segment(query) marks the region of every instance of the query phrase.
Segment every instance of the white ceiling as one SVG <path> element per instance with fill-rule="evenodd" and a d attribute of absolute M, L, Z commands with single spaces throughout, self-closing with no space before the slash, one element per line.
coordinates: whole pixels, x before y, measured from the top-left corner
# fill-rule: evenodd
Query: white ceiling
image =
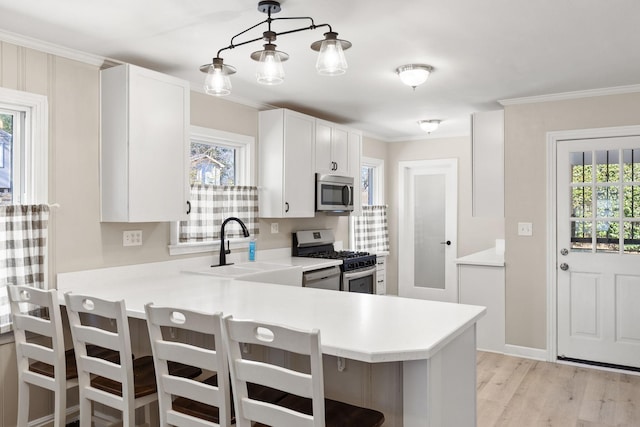
<path fill-rule="evenodd" d="M 229 100 L 259 105 L 287 107 L 362 129 L 366 134 L 388 142 L 426 137 L 415 122 L 422 119 L 442 119 L 441 127 L 431 137 L 468 135 L 470 113 L 501 108 L 497 100 L 640 84 L 640 0 L 401 0 L 386 2 L 379 0 L 282 0 L 282 11 L 273 17 L 311 16 L 316 24 L 327 23 L 343 38 L 354 44 L 346 53 L 350 68 L 345 76 L 321 77 L 314 72 L 316 53 L 308 48 L 312 42 L 323 38 L 324 28 L 282 36 L 274 43 L 291 57 L 285 64 L 285 82 L 278 86 L 260 86 L 255 81 L 255 64 L 248 55 L 262 47 L 258 42 L 221 53 L 225 61 L 239 70 L 232 78 L 233 92 Z M 194 87 L 200 87 L 204 77 L 198 66 L 210 62 L 220 48 L 228 46 L 231 36 L 265 19 L 253 0 L 0 0 L 0 30 L 168 73 L 191 81 Z M 427 82 L 414 91 L 400 82 L 394 68 L 407 63 L 425 63 L 436 69 Z M 307 21 L 282 21 L 272 24 L 275 32 L 308 25 Z M 249 38 L 259 37 L 264 29 L 260 27 Z"/>

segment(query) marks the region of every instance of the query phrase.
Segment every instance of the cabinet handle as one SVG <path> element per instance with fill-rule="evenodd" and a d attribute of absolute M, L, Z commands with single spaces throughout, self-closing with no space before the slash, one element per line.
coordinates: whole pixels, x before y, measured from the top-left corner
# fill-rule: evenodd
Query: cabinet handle
<path fill-rule="evenodd" d="M 189 214 L 191 213 L 191 205 L 190 201 L 185 202 L 187 203 L 187 209 L 186 213 Z"/>
<path fill-rule="evenodd" d="M 289 212 L 289 203 L 287 202 L 285 202 L 285 212 Z"/>

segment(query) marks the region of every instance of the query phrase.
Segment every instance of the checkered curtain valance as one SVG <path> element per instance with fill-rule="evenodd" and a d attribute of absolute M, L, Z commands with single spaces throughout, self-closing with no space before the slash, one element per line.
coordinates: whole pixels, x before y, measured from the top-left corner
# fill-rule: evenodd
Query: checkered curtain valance
<path fill-rule="evenodd" d="M 191 210 L 189 221 L 180 221 L 179 230 L 179 243 L 196 242 L 220 239 L 220 227 L 225 219 L 232 216 L 241 219 L 247 227 L 251 235 L 257 235 L 259 231 L 258 222 L 258 194 L 257 187 L 247 186 L 219 186 L 196 184 L 191 186 Z M 236 222 L 230 222 L 225 228 L 225 237 L 243 237 L 241 228 Z"/>
<path fill-rule="evenodd" d="M 13 205 L 9 206 L 0 206 L 0 284 L 0 333 L 11 331 L 10 307 L 6 290 L 6 283 L 32 286 L 43 289 L 46 285 L 45 259 L 47 248 L 47 230 L 49 214 L 49 205 Z"/>
<path fill-rule="evenodd" d="M 355 216 L 353 220 L 354 230 L 355 250 L 374 252 L 389 251 L 389 241 L 387 215 L 387 209 L 386 205 L 363 205 L 361 216 Z"/>

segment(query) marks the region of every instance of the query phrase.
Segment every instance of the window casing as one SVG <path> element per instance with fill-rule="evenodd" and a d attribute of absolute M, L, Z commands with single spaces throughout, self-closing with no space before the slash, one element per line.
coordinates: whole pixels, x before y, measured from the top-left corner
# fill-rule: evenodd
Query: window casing
<path fill-rule="evenodd" d="M 2 165 L 10 175 L 8 180 L 11 193 L 0 203 L 17 205 L 36 204 L 48 204 L 48 101 L 46 96 L 4 88 L 0 87 L 0 114 L 9 116 L 12 124 L 11 135 L 5 142 L 11 144 L 10 148 L 2 153 Z M 13 337 L 12 333 L 0 334 L 0 344 L 11 341 Z M 42 271 L 48 271 L 48 258 L 45 254 Z M 44 288 L 48 289 L 48 275 L 44 274 Z"/>
<path fill-rule="evenodd" d="M 0 114 L 12 121 L 11 147 L 4 147 L 8 141 L 4 140 L 0 171 L 4 171 L 6 177 L 10 182 L 10 198 L 6 193 L 2 200 L 2 204 L 29 204 L 48 203 L 48 104 L 45 96 L 3 88 L 0 88 Z"/>
<path fill-rule="evenodd" d="M 362 195 L 361 197 L 362 205 L 379 205 L 384 204 L 384 160 L 373 158 L 363 157 L 361 163 L 361 185 Z"/>
<path fill-rule="evenodd" d="M 255 137 L 231 133 L 192 125 L 190 139 L 192 147 L 197 146 L 200 150 L 191 150 L 192 153 L 200 154 L 200 159 L 195 159 L 193 168 L 190 168 L 191 182 L 198 182 L 219 185 L 255 185 L 255 175 L 252 161 L 255 153 Z M 219 249 L 219 241 L 180 243 L 179 238 L 179 223 L 174 221 L 171 225 L 171 238 L 169 249 L 171 255 L 214 251 Z M 203 151 L 207 147 L 219 147 L 229 157 L 229 161 L 233 163 L 234 172 L 227 174 L 221 171 L 221 165 L 217 165 L 218 161 Z M 244 239 L 230 239 L 231 247 L 241 248 L 248 245 Z"/>

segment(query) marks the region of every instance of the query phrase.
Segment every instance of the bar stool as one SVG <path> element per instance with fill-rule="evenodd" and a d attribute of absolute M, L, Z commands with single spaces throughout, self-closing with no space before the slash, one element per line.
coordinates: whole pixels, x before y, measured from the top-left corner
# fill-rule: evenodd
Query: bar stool
<path fill-rule="evenodd" d="M 227 355 L 222 336 L 220 314 L 210 314 L 176 308 L 156 306 L 150 303 L 145 306 L 145 310 L 156 370 L 161 426 L 222 426 L 227 427 L 234 423 Z M 206 374 L 204 380 L 179 378 L 171 374 L 168 368 L 169 363 L 178 361 L 201 368 Z M 249 394 L 256 399 L 269 402 L 279 401 L 286 396 L 284 392 L 255 385 L 249 385 Z M 177 338 L 176 331 L 187 332 L 186 340 Z M 199 334 L 195 339 L 193 332 Z"/>
<path fill-rule="evenodd" d="M 134 426 L 136 409 L 146 407 L 146 420 L 149 421 L 150 415 L 149 405 L 157 400 L 155 375 L 152 355 L 133 359 L 132 354 L 129 328 L 124 301 L 109 301 L 80 294 L 66 293 L 65 298 L 77 363 L 80 400 L 80 426 L 90 426 L 93 417 L 92 402 L 96 402 L 122 412 L 122 423 L 124 427 Z M 91 355 L 87 348 L 92 345 L 119 352 L 118 362 L 111 362 Z M 198 368 L 177 364 L 171 368 L 180 375 L 187 377 L 197 377 L 201 372 Z"/>
<path fill-rule="evenodd" d="M 30 384 L 54 392 L 54 427 L 64 427 L 66 420 L 66 405 L 67 389 L 77 387 L 78 383 L 73 350 L 65 352 L 60 309 L 56 289 L 44 290 L 22 285 L 8 285 L 7 288 L 12 314 L 18 370 L 18 426 L 27 426 L 28 422 L 30 401 Z"/>
<path fill-rule="evenodd" d="M 238 427 L 251 427 L 251 421 L 256 421 L 255 427 L 273 426 L 282 427 L 378 427 L 384 423 L 384 416 L 381 412 L 324 398 L 323 369 L 319 330 L 305 331 L 283 326 L 249 320 L 236 320 L 229 316 L 224 316 L 222 324 L 224 337 L 226 341 L 236 409 L 236 421 Z M 241 350 L 242 344 L 255 344 L 309 356 L 310 366 L 310 373 L 304 373 L 265 362 L 253 361 L 245 359 Z M 255 400 L 247 392 L 247 382 L 255 383 L 284 391 L 289 394 L 275 404 L 266 403 Z"/>

